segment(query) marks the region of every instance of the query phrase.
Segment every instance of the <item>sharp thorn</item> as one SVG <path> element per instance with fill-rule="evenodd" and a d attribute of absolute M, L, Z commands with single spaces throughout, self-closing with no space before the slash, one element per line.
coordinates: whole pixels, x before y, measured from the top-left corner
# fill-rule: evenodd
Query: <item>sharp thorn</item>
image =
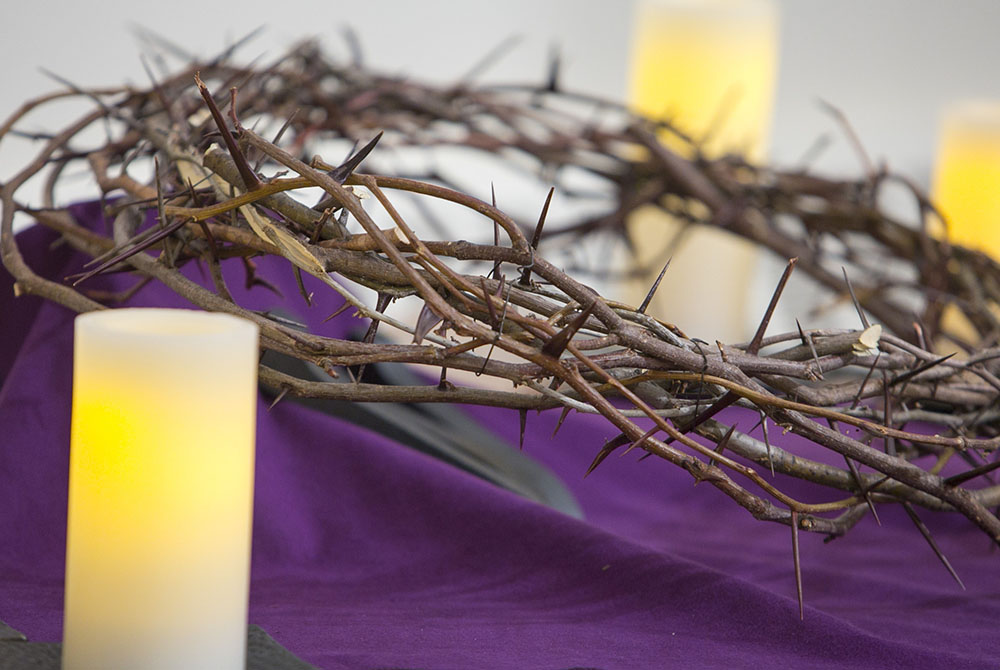
<path fill-rule="evenodd" d="M 530 245 L 533 250 L 537 249 L 539 243 L 549 207 L 554 193 L 554 187 L 551 187 L 548 193 L 539 218 L 533 233 Z M 532 268 L 529 264 L 522 272 L 519 283 L 524 286 L 528 286 Z"/>
<path fill-rule="evenodd" d="M 371 152 L 379 142 L 383 135 L 381 130 L 378 134 L 356 153 L 341 164 L 328 173 L 330 177 L 342 185 L 360 164 Z"/>
<path fill-rule="evenodd" d="M 905 382 L 919 374 L 944 362 L 953 357 L 957 352 L 952 353 L 925 363 L 914 369 L 900 375 L 889 381 L 887 385 L 888 387 Z"/>
<path fill-rule="evenodd" d="M 639 439 L 631 443 L 629 446 L 621 455 L 623 457 L 634 449 L 642 446 L 646 441 L 646 440 L 660 430 L 655 425 L 654 427 L 645 432 Z"/>
<path fill-rule="evenodd" d="M 788 262 L 784 271 L 773 293 L 768 306 L 755 334 L 746 351 L 751 354 L 756 354 L 759 352 L 765 333 L 781 295 L 798 259 L 793 257 Z"/>
<path fill-rule="evenodd" d="M 761 416 L 762 435 L 765 443 L 768 462 L 773 479 L 775 473 L 772 455 L 772 448 L 769 440 L 769 436 L 767 424 L 767 416 L 762 411 Z"/>
<path fill-rule="evenodd" d="M 735 431 L 735 424 L 729 428 L 729 429 L 722 439 L 718 443 L 716 447 L 713 451 L 717 454 L 721 455 L 723 453 Z M 715 459 L 713 458 L 709 460 L 708 466 L 711 467 L 715 465 Z"/>
<path fill-rule="evenodd" d="M 638 313 L 645 313 L 667 270 L 672 259 L 673 258 L 667 260 L 656 279 L 637 310 Z"/>
<path fill-rule="evenodd" d="M 860 493 L 863 497 L 877 524 L 881 526 L 880 520 L 869 490 L 865 488 L 861 478 L 860 473 L 854 461 L 849 458 L 845 455 L 844 457 L 847 464 Z"/>
<path fill-rule="evenodd" d="M 289 390 L 288 388 L 283 388 L 276 398 L 272 402 L 268 407 L 267 411 L 269 412 L 285 397 Z"/>
<path fill-rule="evenodd" d="M 524 444 L 524 436 L 526 427 L 527 409 L 519 409 L 519 449 L 523 450 Z"/>
<path fill-rule="evenodd" d="M 562 410 L 552 435 L 553 439 L 555 437 L 563 424 L 564 421 L 571 409 L 570 407 L 566 406 Z"/>
<path fill-rule="evenodd" d="M 569 324 L 550 338 L 542 347 L 541 351 L 545 354 L 558 359 L 569 344 L 573 337 L 588 319 L 596 304 L 596 300 L 594 301 Z"/>
<path fill-rule="evenodd" d="M 796 590 L 800 616 L 800 620 L 804 620 L 804 606 L 801 565 L 798 530 L 798 512 L 792 509 L 791 514 L 792 540 L 793 560 L 796 584 Z"/>
<path fill-rule="evenodd" d="M 583 476 L 586 477 L 590 474 L 616 449 L 629 442 L 626 435 L 623 433 L 605 443 Z"/>
<path fill-rule="evenodd" d="M 343 313 L 349 309 L 352 305 L 348 302 L 344 302 L 344 303 L 322 321 L 324 323 L 329 321 Z"/>
<path fill-rule="evenodd" d="M 861 321 L 864 329 L 868 328 L 870 324 L 857 298 L 851 282 L 849 278 L 845 267 L 842 266 L 842 270 L 846 285 L 853 303 Z"/>
<path fill-rule="evenodd" d="M 985 475 L 1000 467 L 1000 459 L 986 463 L 970 470 L 949 477 L 944 480 L 945 484 L 949 486 L 955 486 L 979 476 Z"/>
<path fill-rule="evenodd" d="M 930 546 L 949 573 L 962 589 L 966 591 L 966 587 L 946 557 L 939 548 L 930 531 L 919 517 L 916 512 L 908 501 L 903 501 L 902 504 L 908 515 Z"/>

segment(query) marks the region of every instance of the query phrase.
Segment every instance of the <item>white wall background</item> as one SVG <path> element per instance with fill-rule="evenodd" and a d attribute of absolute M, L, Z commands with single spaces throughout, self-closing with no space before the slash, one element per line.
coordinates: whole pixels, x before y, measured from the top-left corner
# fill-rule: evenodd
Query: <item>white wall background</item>
<path fill-rule="evenodd" d="M 174 1 L 47 2 L 42 0 L 7 9 L 0 30 L 0 116 L 6 118 L 23 100 L 59 87 L 38 70 L 48 69 L 82 85 L 147 84 L 132 26 L 136 24 L 154 29 L 192 52 L 211 54 L 260 25 L 266 30 L 240 53 L 247 58 L 263 53 L 276 55 L 292 42 L 306 36 L 319 36 L 334 54 L 347 54 L 340 31 L 349 24 L 358 34 L 370 63 L 386 70 L 443 82 L 462 74 L 488 50 L 510 36 L 520 36 L 520 43 L 487 73 L 486 80 L 536 80 L 542 76 L 551 46 L 558 45 L 564 57 L 565 85 L 613 97 L 623 97 L 632 3 L 607 0 L 403 1 L 384 0 L 263 3 L 255 0 L 221 3 Z M 861 168 L 833 120 L 816 105 L 817 98 L 828 100 L 844 110 L 870 153 L 927 185 L 935 148 L 937 119 L 943 105 L 959 97 L 1000 97 L 1000 78 L 996 74 L 1000 56 L 1000 3 L 995 0 L 778 0 L 782 25 L 781 64 L 772 138 L 772 159 L 793 165 L 821 134 L 830 134 L 833 142 L 815 165 L 827 171 L 853 175 Z M 0 143 L 0 181 L 7 179 L 32 155 L 28 144 L 10 138 Z M 24 129 L 49 129 L 74 117 L 64 109 L 60 115 L 33 116 Z M 772 271 L 763 272 L 760 292 L 770 293 Z M 82 184 L 80 198 L 93 194 Z"/>

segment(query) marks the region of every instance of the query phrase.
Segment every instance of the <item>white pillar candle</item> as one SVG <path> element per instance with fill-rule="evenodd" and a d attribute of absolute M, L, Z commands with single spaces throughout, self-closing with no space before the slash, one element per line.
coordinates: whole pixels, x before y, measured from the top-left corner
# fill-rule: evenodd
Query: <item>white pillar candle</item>
<path fill-rule="evenodd" d="M 636 10 L 632 43 L 629 99 L 634 108 L 649 117 L 666 120 L 701 144 L 705 154 L 713 158 L 732 151 L 757 161 L 763 157 L 772 112 L 778 53 L 778 11 L 771 0 L 639 0 Z M 689 334 L 713 341 L 732 342 L 749 339 L 748 324 L 760 316 L 747 313 L 748 291 L 758 255 L 753 244 L 718 229 L 700 227 L 691 231 L 673 256 L 670 268 L 648 311 L 651 315 L 676 324 Z M 655 279 L 668 241 L 680 230 L 682 224 L 654 211 L 640 211 L 628 221 L 639 265 L 652 266 L 649 274 L 626 286 L 626 300 L 638 305 Z M 689 148 L 673 135 L 665 132 L 661 138 L 671 148 L 686 154 Z"/>
<path fill-rule="evenodd" d="M 188 310 L 118 309 L 84 314 L 76 318 L 63 657 L 64 669 L 245 669 L 255 428 L 258 328 L 252 322 L 232 316 Z"/>

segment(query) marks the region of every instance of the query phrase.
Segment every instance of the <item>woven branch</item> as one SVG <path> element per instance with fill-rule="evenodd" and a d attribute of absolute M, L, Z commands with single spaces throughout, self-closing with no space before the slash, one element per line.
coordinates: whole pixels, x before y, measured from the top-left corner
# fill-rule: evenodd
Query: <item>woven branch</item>
<path fill-rule="evenodd" d="M 914 507 L 959 513 L 1000 543 L 1000 486 L 993 483 L 998 434 L 997 323 L 1000 269 L 989 257 L 927 234 L 936 212 L 927 197 L 902 176 L 877 170 L 854 182 L 752 165 L 735 155 L 711 160 L 668 123 L 638 117 L 617 104 L 560 90 L 556 74 L 543 86 L 476 87 L 467 82 L 439 88 L 374 73 L 359 64 L 337 65 L 307 42 L 266 67 L 235 66 L 225 56 L 166 75 L 148 89 L 67 90 L 27 103 L 0 127 L 0 140 L 36 108 L 67 98 L 92 99 L 95 109 L 57 133 L 33 136 L 45 143 L 35 159 L 0 189 L 2 197 L 2 258 L 20 293 L 39 295 L 80 312 L 112 306 L 120 299 L 40 276 L 24 263 L 11 229 L 15 211 L 25 211 L 97 261 L 94 273 L 126 269 L 167 286 L 202 309 L 239 314 L 261 326 L 262 346 L 329 370 L 372 363 L 409 364 L 477 372 L 530 389 L 517 393 L 450 384 L 408 387 L 309 381 L 261 367 L 260 379 L 284 394 L 374 402 L 453 402 L 601 414 L 622 433 L 599 451 L 592 468 L 617 449 L 642 449 L 717 487 L 757 518 L 839 537 L 880 504 L 903 504 L 933 545 Z M 526 165 L 525 172 L 568 193 L 559 172 L 568 166 L 590 172 L 613 195 L 610 210 L 547 234 L 585 236 L 604 230 L 627 236 L 626 221 L 638 207 L 654 206 L 693 225 L 719 226 L 792 260 L 753 341 L 712 346 L 686 338 L 681 327 L 653 319 L 642 310 L 603 297 L 536 250 L 539 240 L 496 205 L 472 197 L 431 170 L 419 178 L 358 171 L 370 151 L 375 164 L 385 146 L 420 146 L 461 145 L 502 164 Z M 376 343 L 374 326 L 360 343 L 308 333 L 234 303 L 218 267 L 262 255 L 280 255 L 342 295 L 360 316 L 413 335 L 413 344 Z M 793 266 L 858 305 L 863 327 L 765 335 L 768 321 Z M 402 196 L 449 201 L 479 214 L 486 238 L 496 229 L 496 244 L 422 239 L 393 205 Z M 106 236 L 85 230 L 55 200 L 54 192 L 69 165 L 85 165 L 108 198 L 113 233 Z M 795 456 L 767 439 L 768 427 L 796 433 L 840 456 L 843 468 Z M 894 181 L 913 193 L 917 222 L 898 222 L 878 209 L 879 190 Z M 304 158 L 319 141 L 344 138 L 366 142 L 385 133 L 344 162 Z M 759 411 L 765 429 L 761 440 L 718 421 L 718 411 L 731 404 Z M 383 312 L 391 297 L 422 297 L 425 309 L 413 323 L 400 322 Z M 24 181 L 48 169 L 44 207 L 32 209 L 17 200 Z M 189 281 L 176 269 L 197 259 L 211 267 L 214 291 Z M 775 483 L 772 471 L 813 483 L 809 499 L 794 498 Z M 104 146 L 81 151 L 83 130 L 110 120 Z M 953 333 L 941 325 L 945 309 L 960 311 L 972 328 Z M 133 176 L 136 158 L 157 158 L 156 179 L 143 181 Z M 318 186 L 327 196 L 313 208 L 294 192 Z M 374 288 L 381 298 L 373 307 L 354 296 L 355 285 Z M 932 348 L 943 341 L 965 349 L 961 357 L 942 357 Z M 934 422 L 938 435 L 908 431 L 910 422 Z M 381 230 L 368 212 L 378 207 L 395 225 Z M 940 472 L 951 461 L 966 461 L 964 471 L 945 479 Z M 142 230 L 139 224 L 151 209 L 162 225 Z M 679 154 L 660 140 L 667 135 L 687 146 Z M 490 357 L 494 347 L 510 354 L 502 361 Z M 367 210 L 358 193 L 373 196 Z M 280 127 L 280 140 L 263 138 Z"/>

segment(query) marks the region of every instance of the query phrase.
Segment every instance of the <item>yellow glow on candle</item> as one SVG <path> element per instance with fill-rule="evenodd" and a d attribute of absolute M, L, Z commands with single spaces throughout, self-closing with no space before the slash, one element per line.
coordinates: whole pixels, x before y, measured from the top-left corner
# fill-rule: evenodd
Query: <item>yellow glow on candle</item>
<path fill-rule="evenodd" d="M 641 112 L 649 116 L 668 119 L 679 129 L 697 140 L 708 139 L 703 148 L 708 155 L 718 155 L 727 151 L 737 151 L 752 158 L 760 158 L 766 143 L 772 108 L 777 52 L 777 22 L 773 6 L 764 0 L 642 0 L 638 5 L 633 48 L 631 78 L 631 102 Z M 670 143 L 675 138 L 665 133 L 664 139 Z"/>
<path fill-rule="evenodd" d="M 76 319 L 63 664 L 67 668 L 245 668 L 245 650 L 253 476 L 258 328 L 251 322 L 231 316 L 185 310 L 125 309 L 85 314 Z"/>
<path fill-rule="evenodd" d="M 954 243 L 981 250 L 1000 260 L 1000 101 L 994 102 L 968 102 L 957 105 L 947 111 L 942 122 L 933 188 L 934 201 L 948 220 L 948 239 Z"/>
<path fill-rule="evenodd" d="M 767 0 L 640 0 L 636 12 L 630 83 L 630 102 L 644 115 L 670 120 L 677 128 L 702 144 L 703 151 L 711 157 L 733 150 L 756 160 L 763 156 L 772 109 L 777 57 L 777 16 L 773 4 Z M 752 274 L 758 253 L 753 245 L 721 231 L 701 228 L 690 232 L 671 262 L 671 268 L 648 311 L 653 315 L 677 324 L 691 334 L 726 341 L 746 339 L 748 277 Z M 680 227 L 679 223 L 654 212 L 639 212 L 628 224 L 640 265 L 653 265 Z M 627 301 L 641 302 L 658 269 L 627 287 Z M 661 138 L 675 150 L 683 150 L 681 142 L 668 132 Z"/>

